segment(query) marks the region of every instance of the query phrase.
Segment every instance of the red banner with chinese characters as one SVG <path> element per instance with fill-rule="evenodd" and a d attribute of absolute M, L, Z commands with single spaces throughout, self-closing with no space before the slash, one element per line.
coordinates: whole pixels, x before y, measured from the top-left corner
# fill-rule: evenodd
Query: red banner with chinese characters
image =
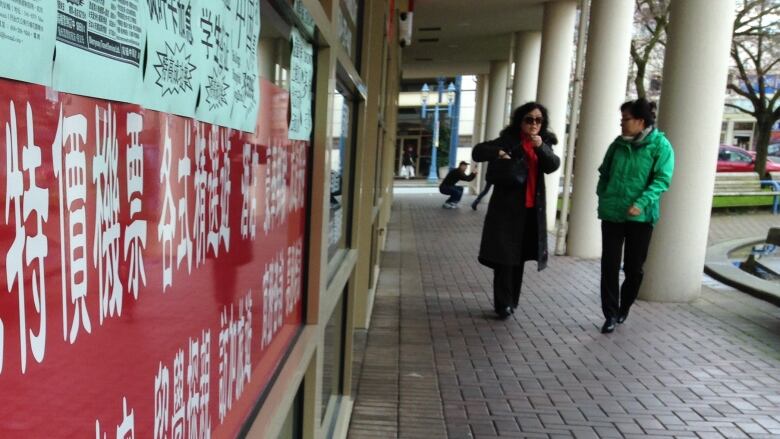
<path fill-rule="evenodd" d="M 287 140 L 288 93 L 263 80 L 257 130 L 253 135 L 131 105 L 58 93 L 45 87 L 0 79 L 0 196 L 0 263 L 6 276 L 0 279 L 0 437 L 191 438 L 234 437 L 243 425 L 302 324 L 303 273 L 308 143 Z"/>

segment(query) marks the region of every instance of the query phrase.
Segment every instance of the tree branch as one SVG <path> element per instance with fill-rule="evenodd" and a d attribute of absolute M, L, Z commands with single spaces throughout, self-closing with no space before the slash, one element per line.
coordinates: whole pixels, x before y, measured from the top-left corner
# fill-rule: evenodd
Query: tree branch
<path fill-rule="evenodd" d="M 751 93 L 747 92 L 741 88 L 740 88 L 738 84 L 730 83 L 726 85 L 728 89 L 741 96 L 752 101 L 753 96 Z"/>
<path fill-rule="evenodd" d="M 746 92 L 751 94 L 745 97 L 752 97 L 753 93 L 753 89 L 752 84 L 746 70 L 743 62 L 739 54 L 739 44 L 735 42 L 731 52 L 732 58 L 735 63 L 739 76 L 739 78 L 745 85 L 748 91 Z"/>
<path fill-rule="evenodd" d="M 732 47 L 732 57 L 735 62 L 738 72 L 739 79 L 745 86 L 745 91 L 736 84 L 732 83 L 728 84 L 728 88 L 739 95 L 744 97 L 751 101 L 756 111 L 762 107 L 763 102 L 760 101 L 746 70 L 744 64 L 739 56 L 739 51 L 738 47 Z"/>
<path fill-rule="evenodd" d="M 779 110 L 780 112 L 780 106 L 776 107 L 777 101 L 778 103 L 778 98 L 780 98 L 780 92 L 776 91 L 770 100 L 766 108 L 770 110 L 774 110 L 773 114 L 778 112 Z"/>
<path fill-rule="evenodd" d="M 727 107 L 733 108 L 743 113 L 745 113 L 755 117 L 755 116 L 754 112 L 746 109 L 742 107 L 735 104 L 727 103 L 723 104 Z"/>
<path fill-rule="evenodd" d="M 777 58 L 769 64 L 764 67 L 764 70 L 768 72 L 772 71 L 772 70 L 776 64 L 780 63 L 780 58 Z"/>
<path fill-rule="evenodd" d="M 742 50 L 748 57 L 752 61 L 756 71 L 758 72 L 760 69 L 760 59 L 747 48 L 744 41 L 735 41 L 734 44 L 737 48 Z M 740 57 L 739 59 L 739 63 L 742 64 Z M 748 74 L 745 74 L 746 79 Z M 737 60 L 735 57 L 735 61 Z"/>

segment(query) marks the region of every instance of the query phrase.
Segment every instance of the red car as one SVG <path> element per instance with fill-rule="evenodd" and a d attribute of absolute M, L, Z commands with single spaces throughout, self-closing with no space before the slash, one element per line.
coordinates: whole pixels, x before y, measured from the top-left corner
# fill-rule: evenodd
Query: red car
<path fill-rule="evenodd" d="M 732 146 L 722 145 L 719 148 L 719 152 L 717 166 L 717 172 L 753 172 L 755 169 L 754 154 L 741 148 Z M 766 167 L 767 172 L 771 172 L 780 171 L 780 164 L 767 160 Z"/>

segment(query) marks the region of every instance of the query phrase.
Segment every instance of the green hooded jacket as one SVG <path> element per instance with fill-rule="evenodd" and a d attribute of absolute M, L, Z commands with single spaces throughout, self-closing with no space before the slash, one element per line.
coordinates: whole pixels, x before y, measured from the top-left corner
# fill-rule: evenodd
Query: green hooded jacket
<path fill-rule="evenodd" d="M 636 143 L 618 136 L 609 147 L 602 163 L 598 170 L 600 175 L 597 187 L 599 220 L 620 223 L 628 221 L 645 222 L 654 224 L 660 219 L 660 196 L 670 187 L 674 166 L 674 152 L 670 143 L 663 133 L 654 127 L 645 138 Z M 628 210 L 632 205 L 640 209 L 641 213 L 636 216 L 628 216 Z"/>

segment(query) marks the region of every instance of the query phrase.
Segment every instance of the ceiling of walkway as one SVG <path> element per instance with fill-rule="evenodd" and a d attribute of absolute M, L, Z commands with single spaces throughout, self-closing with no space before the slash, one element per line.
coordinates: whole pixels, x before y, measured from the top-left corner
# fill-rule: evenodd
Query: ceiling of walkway
<path fill-rule="evenodd" d="M 414 4 L 412 44 L 403 49 L 402 64 L 404 78 L 419 78 L 447 75 L 487 73 L 489 61 L 508 58 L 512 33 L 525 30 L 541 30 L 543 11 L 543 4 L 548 0 L 416 0 Z"/>

